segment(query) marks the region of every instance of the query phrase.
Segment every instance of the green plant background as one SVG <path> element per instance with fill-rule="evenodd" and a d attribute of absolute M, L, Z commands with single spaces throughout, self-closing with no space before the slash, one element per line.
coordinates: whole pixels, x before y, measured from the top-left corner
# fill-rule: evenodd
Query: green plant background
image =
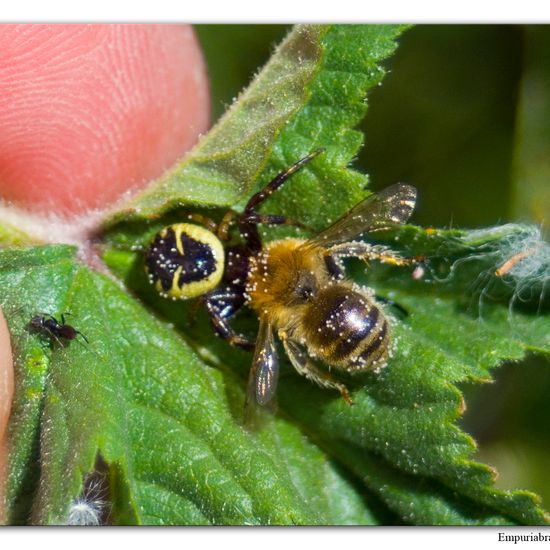
<path fill-rule="evenodd" d="M 17 384 L 10 430 L 10 458 L 7 497 L 11 523 L 61 524 L 76 495 L 87 497 L 93 476 L 108 475 L 112 524 L 175 524 L 541 524 L 550 522 L 536 495 L 522 490 L 511 492 L 493 488 L 493 469 L 471 458 L 488 462 L 502 471 L 499 486 L 536 490 L 548 501 L 545 462 L 548 443 L 546 398 L 548 365 L 525 351 L 548 356 L 550 348 L 550 293 L 543 291 L 550 269 L 550 245 L 520 263 L 521 279 L 495 277 L 495 271 L 517 248 L 541 245 L 536 225 L 500 224 L 516 219 L 541 221 L 546 215 L 548 79 L 544 27 L 463 27 L 383 25 L 298 25 L 258 73 L 287 27 L 198 27 L 211 71 L 215 120 L 256 73 L 258 77 L 189 155 L 105 220 L 99 249 L 108 268 L 129 289 L 79 263 L 74 248 L 61 245 L 0 250 L 0 280 L 16 353 Z M 353 277 L 403 306 L 411 315 L 393 324 L 395 348 L 391 368 L 348 380 L 354 400 L 353 408 L 282 366 L 277 416 L 257 412 L 262 429 L 251 433 L 241 427 L 244 392 L 251 357 L 213 337 L 204 311 L 193 310 L 194 303 L 161 301 L 144 274 L 142 249 L 159 228 L 202 206 L 217 220 L 229 205 L 240 208 L 247 197 L 293 161 L 322 145 L 326 150 L 271 198 L 269 207 L 318 231 L 364 197 L 369 172 L 374 189 L 402 180 L 415 184 L 421 193 L 413 223 L 368 236 L 408 257 L 426 255 L 429 260 L 423 281 L 404 269 L 349 262 Z M 91 344 L 66 345 L 27 331 L 31 312 L 69 312 Z M 296 227 L 262 228 L 264 239 L 297 233 Z M 236 318 L 236 329 L 251 334 L 257 325 L 253 315 Z M 5 244 L 18 244 L 25 237 L 7 225 L 2 227 Z M 476 458 L 474 440 L 456 425 L 457 421 L 482 444 Z M 527 300 L 509 310 L 512 297 Z"/>
<path fill-rule="evenodd" d="M 385 64 L 390 70 L 381 87 L 369 94 L 369 109 L 361 128 L 365 133 L 365 145 L 354 166 L 369 174 L 372 187 L 377 190 L 397 181 L 408 181 L 418 188 L 420 196 L 415 222 L 428 226 L 471 228 L 512 221 L 532 221 L 540 223 L 550 219 L 550 165 L 550 126 L 546 123 L 550 110 L 550 27 L 509 25 L 418 25 L 401 36 L 398 52 Z M 550 475 L 548 471 L 550 411 L 547 400 L 550 393 L 550 371 L 546 360 L 537 355 L 524 362 L 506 365 L 496 371 L 494 384 L 464 386 L 467 409 L 461 424 L 479 443 L 478 459 L 495 467 L 499 471 L 496 487 L 529 489 L 541 495 L 545 508 L 550 508 Z M 282 25 L 197 25 L 196 30 L 206 58 L 211 84 L 213 121 L 217 119 L 268 58 L 290 27 Z"/>

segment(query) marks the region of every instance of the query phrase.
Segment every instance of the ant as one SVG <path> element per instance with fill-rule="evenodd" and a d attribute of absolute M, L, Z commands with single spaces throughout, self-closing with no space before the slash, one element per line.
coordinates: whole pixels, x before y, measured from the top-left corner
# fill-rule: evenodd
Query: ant
<path fill-rule="evenodd" d="M 65 322 L 65 315 L 70 315 L 69 313 L 61 314 L 61 323 L 52 314 L 45 314 L 33 316 L 28 325 L 29 330 L 46 335 L 58 341 L 61 345 L 65 345 L 66 342 L 73 340 L 79 335 L 89 344 L 87 337 L 81 332 Z"/>

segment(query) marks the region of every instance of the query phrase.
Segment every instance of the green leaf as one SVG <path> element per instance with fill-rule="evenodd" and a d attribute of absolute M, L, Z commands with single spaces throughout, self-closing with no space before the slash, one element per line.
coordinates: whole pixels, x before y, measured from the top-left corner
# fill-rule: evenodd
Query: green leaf
<path fill-rule="evenodd" d="M 285 185 L 285 192 L 273 195 L 264 210 L 283 212 L 292 219 L 300 220 L 312 229 L 319 230 L 341 215 L 366 195 L 365 190 L 368 180 L 366 176 L 346 167 L 362 146 L 363 135 L 354 128 L 366 114 L 368 104 L 364 99 L 369 90 L 380 84 L 385 73 L 380 63 L 394 52 L 396 45 L 395 39 L 403 32 L 405 26 L 368 25 L 338 25 L 332 27 L 324 39 L 325 52 L 324 62 L 311 87 L 311 96 L 307 104 L 285 126 L 275 144 L 267 167 L 256 185 L 257 190 L 298 158 L 321 146 L 326 147 L 326 152 L 311 163 L 309 171 L 304 170 Z M 338 201 L 320 200 L 324 197 L 337 197 Z M 270 231 L 269 236 L 282 235 L 281 231 Z"/>
<path fill-rule="evenodd" d="M 18 295 L 4 303 L 17 353 L 17 393 L 10 431 L 12 450 L 8 491 L 11 522 L 22 523 L 30 516 L 33 523 L 62 524 L 67 521 L 70 504 L 79 495 L 85 475 L 93 471 L 97 456 L 119 468 L 130 498 L 124 507 L 112 509 L 112 522 L 218 524 L 364 523 L 371 521 L 348 482 L 318 449 L 308 444 L 294 427 L 281 421 L 258 440 L 241 428 L 242 389 L 230 375 L 207 368 L 171 329 L 157 321 L 108 278 L 93 273 L 75 263 L 72 250 L 63 246 L 0 253 L 0 280 L 6 289 L 18 284 Z M 75 340 L 64 346 L 49 336 L 30 333 L 26 324 L 37 311 L 71 313 L 71 323 L 85 334 L 90 344 Z M 305 457 L 319 468 L 312 478 L 298 468 Z M 331 508 L 331 494 L 343 499 L 339 507 Z M 237 415 L 225 392 L 238 398 Z M 29 492 L 31 479 L 38 482 L 35 491 Z M 29 301 L 35 308 L 27 311 Z"/>
<path fill-rule="evenodd" d="M 494 272 L 526 243 L 541 242 L 531 227 L 513 225 L 473 232 L 430 230 L 408 225 L 392 233 L 373 235 L 404 255 L 428 255 L 424 274 L 412 276 L 411 269 L 371 265 L 365 275 L 363 265 L 349 265 L 354 277 L 406 309 L 406 317 L 395 307 L 381 305 L 393 322 L 393 356 L 383 372 L 341 377 L 351 388 L 354 405 L 298 376 L 285 361 L 282 366 L 278 415 L 263 414 L 257 432 L 242 428 L 244 394 L 251 356 L 212 337 L 206 313 L 193 311 L 193 304 L 162 300 L 147 281 L 140 252 L 107 246 L 103 259 L 131 294 L 110 278 L 79 265 L 72 247 L 53 246 L 0 251 L 0 283 L 5 291 L 3 301 L 16 352 L 17 392 L 10 429 L 11 450 L 8 503 L 11 523 L 66 523 L 73 500 L 86 495 L 86 481 L 105 465 L 112 524 L 541 524 L 549 521 L 535 494 L 494 489 L 492 469 L 473 460 L 475 442 L 456 425 L 465 408 L 458 384 L 491 380 L 492 369 L 507 360 L 520 360 L 528 351 L 548 354 L 550 327 L 542 282 L 548 271 L 547 247 L 541 246 L 501 277 Z M 352 128 L 365 114 L 364 94 L 382 80 L 381 61 L 393 52 L 403 26 L 325 26 L 297 26 L 239 101 L 186 159 L 108 220 L 107 244 L 140 247 L 160 225 L 182 216 L 181 206 L 241 206 L 246 199 L 281 169 L 321 145 L 327 149 L 269 200 L 265 210 L 294 217 L 316 231 L 365 196 L 366 176 L 345 167 L 360 147 L 362 136 Z M 41 312 L 57 316 L 69 311 L 67 321 L 87 337 L 62 344 L 47 334 L 29 333 L 28 320 Z M 254 332 L 257 320 L 245 313 L 239 321 L 238 330 Z M 520 308 L 509 307 L 527 286 L 535 292 Z M 285 233 L 265 231 L 266 240 Z"/>
<path fill-rule="evenodd" d="M 365 196 L 366 176 L 345 167 L 361 147 L 362 133 L 352 129 L 366 113 L 367 105 L 364 99 L 367 91 L 381 82 L 385 71 L 379 64 L 397 48 L 395 40 L 406 27 L 389 25 L 307 26 L 296 27 L 276 51 L 271 60 L 250 86 L 217 124 L 185 159 L 165 176 L 138 195 L 114 215 L 113 221 L 126 220 L 136 216 L 154 218 L 179 205 L 228 206 L 244 200 L 278 173 L 303 156 L 322 146 L 327 151 L 284 185 L 288 191 L 271 197 L 269 207 L 275 212 L 282 211 L 312 228 L 320 229 Z M 123 225 L 112 230 L 110 240 L 128 245 L 129 234 L 136 226 Z M 319 197 L 338 194 L 339 201 L 319 201 Z M 140 244 L 152 234 L 150 229 L 144 237 L 141 232 L 136 240 Z M 137 231 L 143 231 L 144 223 L 140 222 Z"/>
<path fill-rule="evenodd" d="M 37 240 L 11 224 L 4 221 L 0 221 L 0 247 L 26 246 L 36 244 Z"/>
<path fill-rule="evenodd" d="M 401 473 L 398 482 L 390 484 L 394 491 L 406 480 L 419 486 L 422 480 L 430 480 L 424 490 L 439 492 L 439 501 L 434 506 L 438 519 L 428 514 L 421 498 L 409 495 L 408 514 L 401 517 L 413 523 L 439 523 L 452 508 L 456 512 L 452 523 L 481 523 L 513 522 L 535 524 L 545 522 L 545 516 L 536 505 L 538 501 L 526 492 L 508 493 L 491 488 L 494 474 L 488 467 L 473 462 L 469 457 L 475 449 L 473 440 L 457 429 L 454 423 L 463 411 L 464 405 L 455 384 L 470 378 L 489 380 L 489 369 L 497 365 L 504 359 L 521 359 L 528 347 L 516 333 L 519 324 L 522 331 L 530 329 L 530 320 L 519 316 L 512 327 L 506 318 L 498 315 L 486 327 L 468 315 L 457 313 L 453 300 L 414 297 L 405 292 L 394 292 L 394 298 L 411 313 L 408 320 L 395 326 L 396 350 L 390 367 L 377 376 L 368 377 L 365 386 L 353 395 L 354 403 L 352 410 L 347 410 L 342 402 L 327 403 L 321 395 L 305 407 L 297 405 L 298 395 L 302 404 L 304 393 L 314 393 L 302 383 L 280 390 L 285 408 L 296 414 L 309 429 L 315 429 L 321 439 L 357 473 L 365 470 L 364 458 L 383 457 L 382 468 L 370 468 L 365 475 L 371 484 L 389 466 Z M 400 499 L 393 496 L 387 499 L 388 505 L 403 514 Z M 543 325 L 548 335 L 550 324 L 546 319 Z M 389 291 L 379 284 L 376 292 Z M 350 448 L 355 451 L 355 459 L 350 458 Z M 457 508 L 462 510 L 462 514 L 456 514 Z"/>
<path fill-rule="evenodd" d="M 281 41 L 290 30 L 291 25 L 280 25 L 264 24 L 260 25 L 240 24 L 223 25 L 217 24 L 195 24 L 194 30 L 200 43 L 207 67 L 210 85 L 212 120 L 218 120 L 227 108 L 235 99 L 241 91 L 243 86 L 258 69 L 265 64 L 273 52 L 275 45 Z"/>
<path fill-rule="evenodd" d="M 243 92 L 236 102 L 184 160 L 173 168 L 157 182 L 140 193 L 116 215 L 115 219 L 135 215 L 147 217 L 157 216 L 165 210 L 181 203 L 193 203 L 201 205 L 230 205 L 248 191 L 267 159 L 271 144 L 288 119 L 307 102 L 309 94 L 309 86 L 319 68 L 322 57 L 321 39 L 327 31 L 325 26 L 298 26 L 280 46 L 272 58 L 247 91 Z"/>
<path fill-rule="evenodd" d="M 425 280 L 414 281 L 407 270 L 371 265 L 366 280 L 362 266 L 355 269 L 355 279 L 367 282 L 382 296 L 390 297 L 410 313 L 404 320 L 390 308 L 385 311 L 394 319 L 395 351 L 389 366 L 379 374 L 369 374 L 346 379 L 354 389 L 354 406 L 349 407 L 337 396 L 319 388 L 294 374 L 290 368 L 283 371 L 279 392 L 280 410 L 365 485 L 400 522 L 420 524 L 539 524 L 548 520 L 537 497 L 525 491 L 498 491 L 493 486 L 495 473 L 488 467 L 473 461 L 475 442 L 455 425 L 464 410 L 464 402 L 456 385 L 467 381 L 486 382 L 491 381 L 491 370 L 505 360 L 521 360 L 529 350 L 550 354 L 550 321 L 548 317 L 510 311 L 507 303 L 513 293 L 500 295 L 502 303 L 488 297 L 482 299 L 482 318 L 478 309 L 480 297 L 468 289 L 482 270 L 489 273 L 499 266 L 506 244 L 533 234 L 529 226 L 507 226 L 480 231 L 436 231 L 407 226 L 399 234 L 387 237 L 400 252 L 421 249 L 432 253 L 433 263 L 428 266 Z M 163 302 L 158 310 L 182 330 L 206 360 L 221 367 L 229 365 L 245 379 L 250 358 L 242 352 L 227 349 L 223 342 L 210 343 L 205 316 L 190 324 L 181 305 Z M 116 251 L 109 254 L 107 260 L 124 280 L 152 305 L 159 301 L 143 280 L 140 260 L 129 252 Z M 431 276 L 445 266 L 439 282 Z M 544 269 L 550 272 L 550 261 Z"/>

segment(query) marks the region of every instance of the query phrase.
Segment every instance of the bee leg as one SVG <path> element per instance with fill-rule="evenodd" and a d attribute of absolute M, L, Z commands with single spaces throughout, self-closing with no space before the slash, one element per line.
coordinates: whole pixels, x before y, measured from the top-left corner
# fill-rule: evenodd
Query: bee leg
<path fill-rule="evenodd" d="M 360 258 L 366 261 L 371 260 L 375 260 L 384 263 L 397 266 L 404 266 L 417 264 L 419 260 L 416 258 L 404 258 L 400 256 L 387 247 L 379 245 L 372 245 L 368 243 L 359 241 L 355 241 L 338 244 L 328 249 L 328 253 L 337 261 L 347 257 L 355 257 Z"/>
<path fill-rule="evenodd" d="M 230 289 L 221 289 L 207 294 L 204 299 L 204 302 L 214 330 L 218 335 L 226 340 L 232 345 L 249 350 L 254 349 L 254 343 L 243 336 L 236 334 L 228 322 L 231 317 L 233 317 L 243 304 L 244 298 L 239 294 L 234 292 Z"/>
<path fill-rule="evenodd" d="M 344 278 L 345 274 L 344 267 L 340 259 L 338 259 L 327 253 L 324 257 L 325 265 L 329 274 L 335 279 L 340 280 Z"/>
<path fill-rule="evenodd" d="M 346 402 L 350 405 L 353 403 L 348 390 L 345 385 L 337 381 L 327 372 L 322 370 L 316 366 L 312 362 L 305 352 L 301 349 L 297 343 L 289 339 L 284 332 L 279 331 L 279 336 L 283 344 L 286 353 L 295 369 L 299 374 L 316 383 L 322 387 L 334 389 L 339 391 Z"/>

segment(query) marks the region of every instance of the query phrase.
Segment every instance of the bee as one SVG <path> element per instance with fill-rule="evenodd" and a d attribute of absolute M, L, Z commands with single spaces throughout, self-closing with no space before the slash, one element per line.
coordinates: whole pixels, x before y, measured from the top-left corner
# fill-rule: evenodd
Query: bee
<path fill-rule="evenodd" d="M 260 324 L 248 387 L 248 399 L 264 405 L 272 401 L 276 389 L 279 366 L 274 340 L 274 333 L 278 336 L 291 363 L 297 372 L 323 387 L 337 389 L 347 402 L 352 403 L 345 385 L 333 378 L 330 372 L 319 367 L 314 360 L 318 359 L 327 366 L 351 373 L 368 370 L 378 370 L 385 366 L 389 356 L 391 337 L 390 325 L 372 290 L 358 286 L 345 276 L 342 260 L 347 257 L 356 257 L 366 260 L 375 260 L 396 265 L 406 265 L 415 261 L 399 257 L 389 249 L 353 239 L 361 234 L 388 228 L 392 225 L 403 223 L 409 218 L 415 205 L 416 191 L 409 185 L 397 184 L 365 199 L 327 229 L 311 239 L 284 239 L 271 242 L 258 254 L 251 258 L 246 290 L 247 304 L 258 315 Z"/>
<path fill-rule="evenodd" d="M 224 270 L 218 285 L 200 296 L 216 333 L 234 345 L 254 351 L 248 382 L 246 398 L 247 408 L 252 403 L 268 405 L 275 396 L 279 371 L 279 362 L 275 339 L 279 339 L 291 363 L 298 373 L 323 387 L 338 390 L 347 402 L 352 401 L 345 385 L 332 376 L 331 368 L 351 373 L 382 368 L 387 362 L 391 347 L 391 330 L 388 320 L 371 289 L 358 286 L 346 276 L 343 263 L 345 258 L 353 257 L 401 266 L 415 263 L 414 259 L 402 258 L 388 248 L 354 239 L 363 234 L 390 228 L 408 220 L 415 206 L 416 190 L 407 184 L 396 184 L 366 198 L 324 231 L 309 239 L 289 238 L 272 241 L 264 246 L 259 235 L 258 224 L 297 224 L 283 216 L 258 213 L 257 208 L 293 174 L 301 169 L 324 150 L 320 149 L 309 154 L 279 174 L 248 201 L 242 213 L 228 212 L 214 231 L 218 239 L 226 241 L 229 223 L 236 222 L 244 244 L 224 245 Z M 256 341 L 252 342 L 232 329 L 230 321 L 244 305 L 253 310 L 260 321 Z M 174 288 L 169 280 L 164 288 Z"/>

